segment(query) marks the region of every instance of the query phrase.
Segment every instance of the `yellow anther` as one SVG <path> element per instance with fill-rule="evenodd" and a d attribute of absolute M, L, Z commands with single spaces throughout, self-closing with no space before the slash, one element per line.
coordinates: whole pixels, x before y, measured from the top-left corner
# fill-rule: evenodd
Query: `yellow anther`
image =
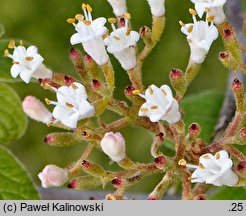
<path fill-rule="evenodd" d="M 9 45 L 8 43 L 8 48 L 11 49 L 13 49 L 15 46 L 15 41 L 14 40 L 10 40 Z"/>
<path fill-rule="evenodd" d="M 82 6 L 82 10 L 86 10 L 87 9 L 87 5 L 83 3 Z"/>
<path fill-rule="evenodd" d="M 34 60 L 33 59 L 33 57 L 27 56 L 25 59 L 25 60 L 30 61 Z"/>
<path fill-rule="evenodd" d="M 87 10 L 90 14 L 92 11 L 92 9 L 90 5 L 88 3 L 87 6 Z"/>
<path fill-rule="evenodd" d="M 199 163 L 199 168 L 204 169 L 206 168 L 202 165 L 204 164 Z"/>
<path fill-rule="evenodd" d="M 140 90 L 135 90 L 131 92 L 133 93 L 131 94 L 135 95 L 139 95 L 141 93 Z"/>
<path fill-rule="evenodd" d="M 187 164 L 186 160 L 182 159 L 178 161 L 178 165 L 182 166 L 186 166 Z"/>
<path fill-rule="evenodd" d="M 21 45 L 19 46 L 24 46 L 23 40 L 20 40 L 19 44 Z"/>
<path fill-rule="evenodd" d="M 204 155 L 203 158 L 205 159 L 209 159 L 211 158 L 207 155 Z"/>
<path fill-rule="evenodd" d="M 189 26 L 188 30 L 187 28 L 188 33 L 191 33 L 193 30 L 193 25 L 192 25 L 190 26 Z"/>
<path fill-rule="evenodd" d="M 72 24 L 76 22 L 77 21 L 73 18 L 68 18 L 67 21 L 67 23 Z"/>
<path fill-rule="evenodd" d="M 186 24 L 181 21 L 179 21 L 179 23 L 182 27 L 186 26 L 184 25 Z"/>
<path fill-rule="evenodd" d="M 55 123 L 52 121 L 46 124 L 48 125 L 46 126 L 50 127 Z"/>
<path fill-rule="evenodd" d="M 4 52 L 4 57 L 8 57 L 9 53 L 8 49 L 7 48 Z"/>
<path fill-rule="evenodd" d="M 15 61 L 11 62 L 14 64 L 21 64 L 19 62 Z"/>
<path fill-rule="evenodd" d="M 69 108 L 73 108 L 74 106 L 70 103 L 66 102 L 66 106 Z"/>
<path fill-rule="evenodd" d="M 116 23 L 117 21 L 117 19 L 115 18 L 110 18 L 109 17 L 108 22 L 112 24 L 112 23 Z"/>
<path fill-rule="evenodd" d="M 162 88 L 162 94 L 163 92 L 164 96 L 167 96 L 166 90 L 165 92 Z"/>
<path fill-rule="evenodd" d="M 120 38 L 116 36 L 114 36 L 112 37 L 116 40 L 120 40 Z"/>
<path fill-rule="evenodd" d="M 49 99 L 45 98 L 45 101 L 47 105 L 50 105 L 51 101 Z"/>
<path fill-rule="evenodd" d="M 84 16 L 81 14 L 76 14 L 75 17 L 76 20 L 83 21 L 84 20 Z"/>
<path fill-rule="evenodd" d="M 205 19 L 209 22 L 211 22 L 216 18 L 213 16 L 209 16 Z"/>
<path fill-rule="evenodd" d="M 88 20 L 83 20 L 83 23 L 89 26 L 90 24 L 91 26 L 91 22 Z"/>
<path fill-rule="evenodd" d="M 205 13 L 206 11 L 207 13 L 211 10 L 210 9 L 206 7 L 205 9 Z"/>
<path fill-rule="evenodd" d="M 148 109 L 146 108 L 141 108 L 140 111 L 144 113 L 148 112 Z"/>
<path fill-rule="evenodd" d="M 73 89 L 78 89 L 78 88 L 73 82 L 71 85 Z"/>
<path fill-rule="evenodd" d="M 217 160 L 220 159 L 220 155 L 221 154 L 217 153 L 216 152 L 215 157 Z"/>
<path fill-rule="evenodd" d="M 129 36 L 131 31 L 131 29 L 129 27 L 126 32 L 126 36 Z"/>
<path fill-rule="evenodd" d="M 127 18 L 129 21 L 131 18 L 131 17 L 130 13 L 126 13 L 124 14 L 125 18 Z"/>
<path fill-rule="evenodd" d="M 190 14 L 196 16 L 194 15 L 198 15 L 197 14 L 196 10 L 195 10 L 191 8 L 190 7 L 189 12 Z"/>
<path fill-rule="evenodd" d="M 153 110 L 158 109 L 158 106 L 151 106 L 152 111 Z"/>
<path fill-rule="evenodd" d="M 150 94 L 153 94 L 153 90 L 150 85 L 148 88 Z"/>

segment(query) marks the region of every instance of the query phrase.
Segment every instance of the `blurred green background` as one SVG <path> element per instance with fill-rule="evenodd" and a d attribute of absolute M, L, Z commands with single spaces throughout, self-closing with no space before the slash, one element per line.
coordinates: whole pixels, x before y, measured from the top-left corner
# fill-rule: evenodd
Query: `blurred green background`
<path fill-rule="evenodd" d="M 41 0 L 0 0 L 0 22 L 4 25 L 6 32 L 3 38 L 16 38 L 25 40 L 35 45 L 39 48 L 39 52 L 45 59 L 45 64 L 55 71 L 75 75 L 74 69 L 68 57 L 71 46 L 69 42 L 71 36 L 74 32 L 74 28 L 70 25 L 66 23 L 66 19 L 73 16 L 78 13 L 81 13 L 81 0 L 51 0 L 47 1 Z M 143 67 L 144 81 L 145 85 L 153 84 L 160 85 L 165 83 L 169 84 L 168 74 L 173 67 L 185 70 L 189 56 L 189 47 L 185 37 L 180 31 L 180 27 L 178 21 L 181 20 L 186 23 L 191 21 L 191 17 L 188 12 L 188 9 L 193 6 L 188 0 L 166 0 L 166 29 L 159 44 L 152 53 L 145 61 Z M 30 120 L 28 129 L 26 135 L 16 142 L 12 143 L 8 146 L 24 164 L 31 173 L 35 181 L 38 183 L 37 175 L 46 164 L 55 164 L 59 166 L 64 166 L 80 157 L 85 145 L 81 144 L 70 148 L 57 148 L 48 146 L 41 141 L 46 134 L 56 130 Z M 219 38 L 213 45 L 199 75 L 189 88 L 188 94 L 198 93 L 208 89 L 214 89 L 224 92 L 228 72 L 223 67 L 217 58 L 218 52 L 224 50 L 221 38 Z M 134 160 L 141 162 L 150 162 L 152 159 L 150 155 L 149 149 L 151 141 L 151 136 L 142 129 L 137 128 L 132 131 L 132 129 L 126 129 L 122 131 L 127 140 L 127 151 L 129 156 Z M 151 26 L 151 16 L 147 2 L 144 0 L 128 0 L 127 2 L 129 11 L 132 16 L 132 26 L 137 31 L 144 25 Z M 54 95 L 50 96 L 50 92 L 46 92 L 35 84 L 11 84 L 11 87 L 15 88 L 22 100 L 26 95 L 35 95 L 43 101 L 44 97 L 54 98 Z M 129 83 L 127 75 L 113 58 L 112 59 L 116 73 L 116 97 L 120 99 L 124 99 L 123 90 Z M 93 8 L 93 17 L 103 16 L 108 18 L 113 16 L 111 8 L 106 0 L 88 0 L 84 3 L 89 3 Z M 107 157 L 99 152 L 95 152 L 90 159 L 99 162 L 106 168 L 114 170 L 117 166 L 109 164 Z M 158 182 L 159 178 L 155 178 L 151 184 L 137 185 L 132 189 L 135 191 L 150 191 L 154 183 Z M 110 113 L 104 117 L 109 120 L 113 118 Z M 246 0 L 244 0 L 244 8 L 246 3 Z M 82 50 L 81 46 L 76 47 Z"/>

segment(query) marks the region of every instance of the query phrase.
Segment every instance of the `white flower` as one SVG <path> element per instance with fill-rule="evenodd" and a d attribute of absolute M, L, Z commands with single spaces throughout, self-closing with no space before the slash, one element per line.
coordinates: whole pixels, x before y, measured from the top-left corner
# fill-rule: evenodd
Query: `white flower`
<path fill-rule="evenodd" d="M 126 0 L 108 0 L 108 2 L 109 2 L 113 9 L 114 14 L 117 16 L 123 16 L 127 11 Z"/>
<path fill-rule="evenodd" d="M 128 24 L 128 19 L 125 19 L 125 26 L 118 29 L 117 30 L 113 23 L 112 24 L 113 31 L 104 41 L 107 47 L 108 52 L 113 54 L 117 59 L 120 63 L 124 70 L 130 70 L 136 67 L 137 66 L 137 62 L 135 48 L 136 44 L 140 37 L 138 32 L 134 31 L 129 31 Z"/>
<path fill-rule="evenodd" d="M 24 111 L 30 118 L 43 123 L 48 124 L 52 119 L 52 115 L 50 111 L 45 107 L 43 103 L 42 103 L 36 98 L 32 96 L 27 96 L 22 103 L 22 106 Z"/>
<path fill-rule="evenodd" d="M 191 61 L 194 63 L 199 64 L 203 63 L 207 54 L 208 53 L 213 42 L 215 40 L 218 38 L 218 31 L 216 27 L 214 25 L 212 21 L 210 25 L 209 24 L 208 20 L 204 21 L 197 21 L 195 15 L 193 15 L 193 19 L 194 23 L 184 24 L 182 24 L 181 31 L 185 34 L 187 35 L 187 39 L 189 43 L 191 51 Z"/>
<path fill-rule="evenodd" d="M 220 186 L 224 185 L 231 186 L 235 186 L 238 182 L 238 177 L 232 170 L 233 163 L 228 154 L 226 151 L 222 150 L 214 155 L 210 154 L 205 154 L 200 157 L 199 162 L 199 166 L 191 165 L 186 165 L 187 167 L 192 169 L 196 169 L 193 173 L 191 177 L 191 181 L 197 183 L 203 183 L 212 184 L 216 186 Z"/>
<path fill-rule="evenodd" d="M 152 15 L 156 17 L 163 16 L 165 13 L 165 0 L 147 0 L 150 6 Z"/>
<path fill-rule="evenodd" d="M 54 123 L 59 121 L 66 126 L 72 128 L 76 128 L 77 126 L 77 122 L 82 119 L 88 118 L 94 115 L 95 111 L 95 109 L 87 100 L 87 94 L 84 86 L 78 82 L 74 82 L 69 86 L 62 86 L 57 89 L 53 88 L 54 91 L 56 91 L 57 102 L 46 100 L 47 103 L 55 105 L 55 107 L 53 111 L 53 117 L 57 120 Z"/>
<path fill-rule="evenodd" d="M 220 24 L 225 21 L 226 18 L 224 12 L 223 7 L 227 0 L 190 0 L 195 4 L 195 8 L 198 13 L 199 17 L 201 18 L 205 11 L 208 11 L 208 15 L 210 16 L 214 16 L 214 23 L 216 24 Z"/>
<path fill-rule="evenodd" d="M 68 172 L 65 170 L 55 165 L 47 165 L 43 170 L 42 172 L 38 174 L 39 179 L 41 180 L 42 186 L 42 187 L 46 188 L 51 187 L 57 187 L 61 186 L 66 182 L 68 181 Z"/>
<path fill-rule="evenodd" d="M 101 147 L 105 154 L 106 154 L 114 161 L 118 162 L 124 159 L 126 155 L 125 154 L 125 141 L 123 136 L 119 132 L 115 133 L 111 132 L 107 132 L 109 133 L 106 133 L 100 143 Z"/>
<path fill-rule="evenodd" d="M 107 32 L 107 28 L 104 26 L 106 22 L 106 19 L 102 17 L 94 20 L 92 20 L 91 10 L 92 11 L 91 7 L 88 5 L 83 4 L 82 7 L 84 12 L 84 16 L 80 14 L 76 14 L 76 20 L 77 18 L 78 22 L 76 25 L 74 19 L 68 19 L 68 22 L 72 23 L 74 26 L 77 33 L 73 34 L 70 40 L 70 41 L 72 45 L 82 43 L 82 45 L 85 51 L 95 60 L 98 65 L 103 65 L 107 63 L 109 59 L 109 58 L 105 49 L 102 36 Z"/>
<path fill-rule="evenodd" d="M 14 41 L 10 41 L 9 48 L 13 48 L 14 49 L 13 54 L 9 54 L 8 50 L 5 50 L 5 56 L 11 58 L 13 61 L 13 65 L 11 68 L 11 76 L 16 79 L 19 74 L 21 76 L 20 77 L 24 82 L 29 83 L 32 77 L 37 79 L 42 78 L 52 78 L 53 74 L 50 70 L 46 68 L 42 62 L 44 61 L 43 57 L 39 54 L 38 53 L 38 48 L 35 46 L 31 46 L 26 49 L 25 47 L 21 45 L 16 47 Z"/>
<path fill-rule="evenodd" d="M 181 115 L 179 111 L 179 105 L 177 101 L 173 98 L 172 92 L 169 86 L 165 85 L 164 85 L 159 88 L 154 85 L 152 85 L 148 87 L 149 88 L 145 91 L 145 95 L 139 94 L 140 96 L 146 100 L 146 101 L 141 107 L 139 111 L 139 116 L 144 116 L 149 117 L 149 119 L 153 122 L 157 122 L 161 120 L 165 120 L 171 124 L 176 123 L 181 119 Z"/>

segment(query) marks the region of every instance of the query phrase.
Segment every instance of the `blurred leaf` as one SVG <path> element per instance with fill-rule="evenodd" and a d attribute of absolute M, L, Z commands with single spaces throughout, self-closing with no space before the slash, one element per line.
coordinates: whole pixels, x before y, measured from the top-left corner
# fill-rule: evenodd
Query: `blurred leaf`
<path fill-rule="evenodd" d="M 0 38 L 5 34 L 5 30 L 2 24 L 0 24 Z"/>
<path fill-rule="evenodd" d="M 25 200 L 38 199 L 40 198 L 38 193 L 36 189 L 33 184 L 32 180 L 24 169 L 19 161 L 15 158 L 13 154 L 6 149 L 0 146 L 0 179 L 1 177 L 0 186 L 0 199 L 3 200 Z"/>
<path fill-rule="evenodd" d="M 215 200 L 245 200 L 246 198 L 246 189 L 242 188 L 233 188 L 227 187 L 220 190 L 220 191 L 216 193 L 211 197 L 210 198 L 210 199 Z"/>
<path fill-rule="evenodd" d="M 0 83 L 0 105 L 1 103 L 0 110 L 0 143 L 6 143 L 15 140 L 19 138 L 23 135 L 26 130 L 27 126 L 27 118 L 24 112 L 23 112 L 21 104 L 19 99 L 16 93 L 9 87 L 6 84 Z"/>
<path fill-rule="evenodd" d="M 204 92 L 197 94 L 192 95 L 184 99 L 181 105 L 185 111 L 184 115 L 185 123 L 188 128 L 191 123 L 195 122 L 199 123 L 202 129 L 201 135 L 201 139 L 202 138 L 207 142 L 211 141 L 212 135 L 214 128 L 215 125 L 218 119 L 219 114 L 223 101 L 224 97 L 222 93 L 215 91 L 204 91 Z"/>

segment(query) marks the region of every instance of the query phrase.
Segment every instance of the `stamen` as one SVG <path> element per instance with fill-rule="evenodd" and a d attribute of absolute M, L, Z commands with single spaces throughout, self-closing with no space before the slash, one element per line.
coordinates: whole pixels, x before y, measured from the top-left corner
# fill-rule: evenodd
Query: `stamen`
<path fill-rule="evenodd" d="M 7 48 L 4 52 L 4 57 L 8 57 L 9 56 L 9 52 Z"/>
<path fill-rule="evenodd" d="M 181 21 L 179 21 L 179 23 L 182 27 L 186 26 L 184 25 L 186 24 Z"/>
<path fill-rule="evenodd" d="M 73 82 L 71 85 L 73 89 L 78 89 L 78 88 Z"/>
<path fill-rule="evenodd" d="M 126 19 L 130 20 L 131 18 L 131 17 L 130 13 L 125 13 L 125 15 L 124 15 Z"/>
<path fill-rule="evenodd" d="M 9 45 L 8 43 L 8 48 L 11 49 L 13 49 L 15 46 L 15 41 L 14 40 L 10 40 Z"/>
<path fill-rule="evenodd" d="M 178 165 L 182 166 L 186 166 L 187 164 L 186 160 L 182 159 L 178 161 Z"/>
<path fill-rule="evenodd" d="M 205 19 L 209 22 L 211 22 L 216 18 L 213 16 L 209 16 Z"/>
<path fill-rule="evenodd" d="M 116 36 L 114 36 L 112 37 L 116 40 L 120 40 L 120 38 Z"/>
<path fill-rule="evenodd" d="M 88 3 L 87 6 L 87 10 L 90 14 L 92 11 L 92 9 L 90 5 Z"/>
<path fill-rule="evenodd" d="M 45 101 L 48 106 L 49 104 L 50 106 L 51 102 L 49 99 L 45 98 Z"/>
<path fill-rule="evenodd" d="M 146 108 L 141 108 L 140 111 L 146 113 L 144 112 L 148 112 L 148 109 Z"/>
<path fill-rule="evenodd" d="M 84 20 L 84 16 L 81 14 L 76 14 L 75 17 L 75 19 L 79 21 L 83 21 Z"/>
<path fill-rule="evenodd" d="M 83 23 L 89 26 L 90 24 L 91 26 L 91 21 L 87 20 L 83 20 Z"/>
<path fill-rule="evenodd" d="M 152 90 L 151 86 L 149 86 L 148 89 L 151 95 L 153 95 L 153 88 Z"/>
<path fill-rule="evenodd" d="M 205 159 L 209 159 L 211 158 L 207 155 L 204 155 L 203 158 Z"/>
<path fill-rule="evenodd" d="M 218 151 L 215 155 L 215 157 L 217 160 L 220 159 L 220 155 Z"/>
<path fill-rule="evenodd" d="M 138 95 L 142 92 L 139 90 L 133 90 L 132 93 L 134 95 Z"/>
<path fill-rule="evenodd" d="M 202 169 L 206 169 L 205 168 L 200 162 L 198 166 Z"/>
<path fill-rule="evenodd" d="M 152 111 L 153 110 L 158 109 L 158 106 L 151 106 Z"/>
<path fill-rule="evenodd" d="M 77 21 L 73 18 L 68 18 L 67 21 L 67 23 L 72 24 L 76 22 Z"/>
<path fill-rule="evenodd" d="M 20 62 L 14 61 L 11 63 L 16 64 L 20 64 Z"/>
<path fill-rule="evenodd" d="M 25 59 L 25 60 L 30 61 L 34 60 L 33 59 L 33 57 L 27 56 Z"/>
<path fill-rule="evenodd" d="M 70 103 L 66 102 L 66 106 L 69 108 L 73 108 L 74 106 Z"/>
<path fill-rule="evenodd" d="M 23 40 L 20 40 L 19 44 L 21 45 L 19 46 L 24 46 Z"/>
<path fill-rule="evenodd" d="M 197 14 L 196 10 L 195 10 L 191 8 L 190 7 L 189 12 L 190 14 L 194 16 L 198 15 Z"/>
<path fill-rule="evenodd" d="M 126 36 L 129 36 L 131 31 L 131 29 L 129 27 L 126 32 Z"/>
<path fill-rule="evenodd" d="M 163 92 L 164 96 L 167 96 L 166 90 L 165 92 L 162 88 L 162 94 Z"/>
<path fill-rule="evenodd" d="M 188 33 L 191 33 L 193 30 L 193 25 L 192 25 L 190 26 L 189 26 L 188 30 L 187 28 Z"/>
<path fill-rule="evenodd" d="M 117 21 L 117 19 L 115 18 L 109 18 L 108 21 L 110 24 L 116 23 Z"/>
<path fill-rule="evenodd" d="M 206 7 L 205 9 L 205 13 L 206 11 L 207 13 L 210 12 L 210 9 Z"/>
<path fill-rule="evenodd" d="M 87 5 L 83 3 L 82 5 L 82 9 L 83 11 L 87 9 Z"/>
<path fill-rule="evenodd" d="M 54 125 L 54 122 L 52 121 L 48 123 L 47 122 L 47 127 L 52 127 L 50 126 Z"/>

